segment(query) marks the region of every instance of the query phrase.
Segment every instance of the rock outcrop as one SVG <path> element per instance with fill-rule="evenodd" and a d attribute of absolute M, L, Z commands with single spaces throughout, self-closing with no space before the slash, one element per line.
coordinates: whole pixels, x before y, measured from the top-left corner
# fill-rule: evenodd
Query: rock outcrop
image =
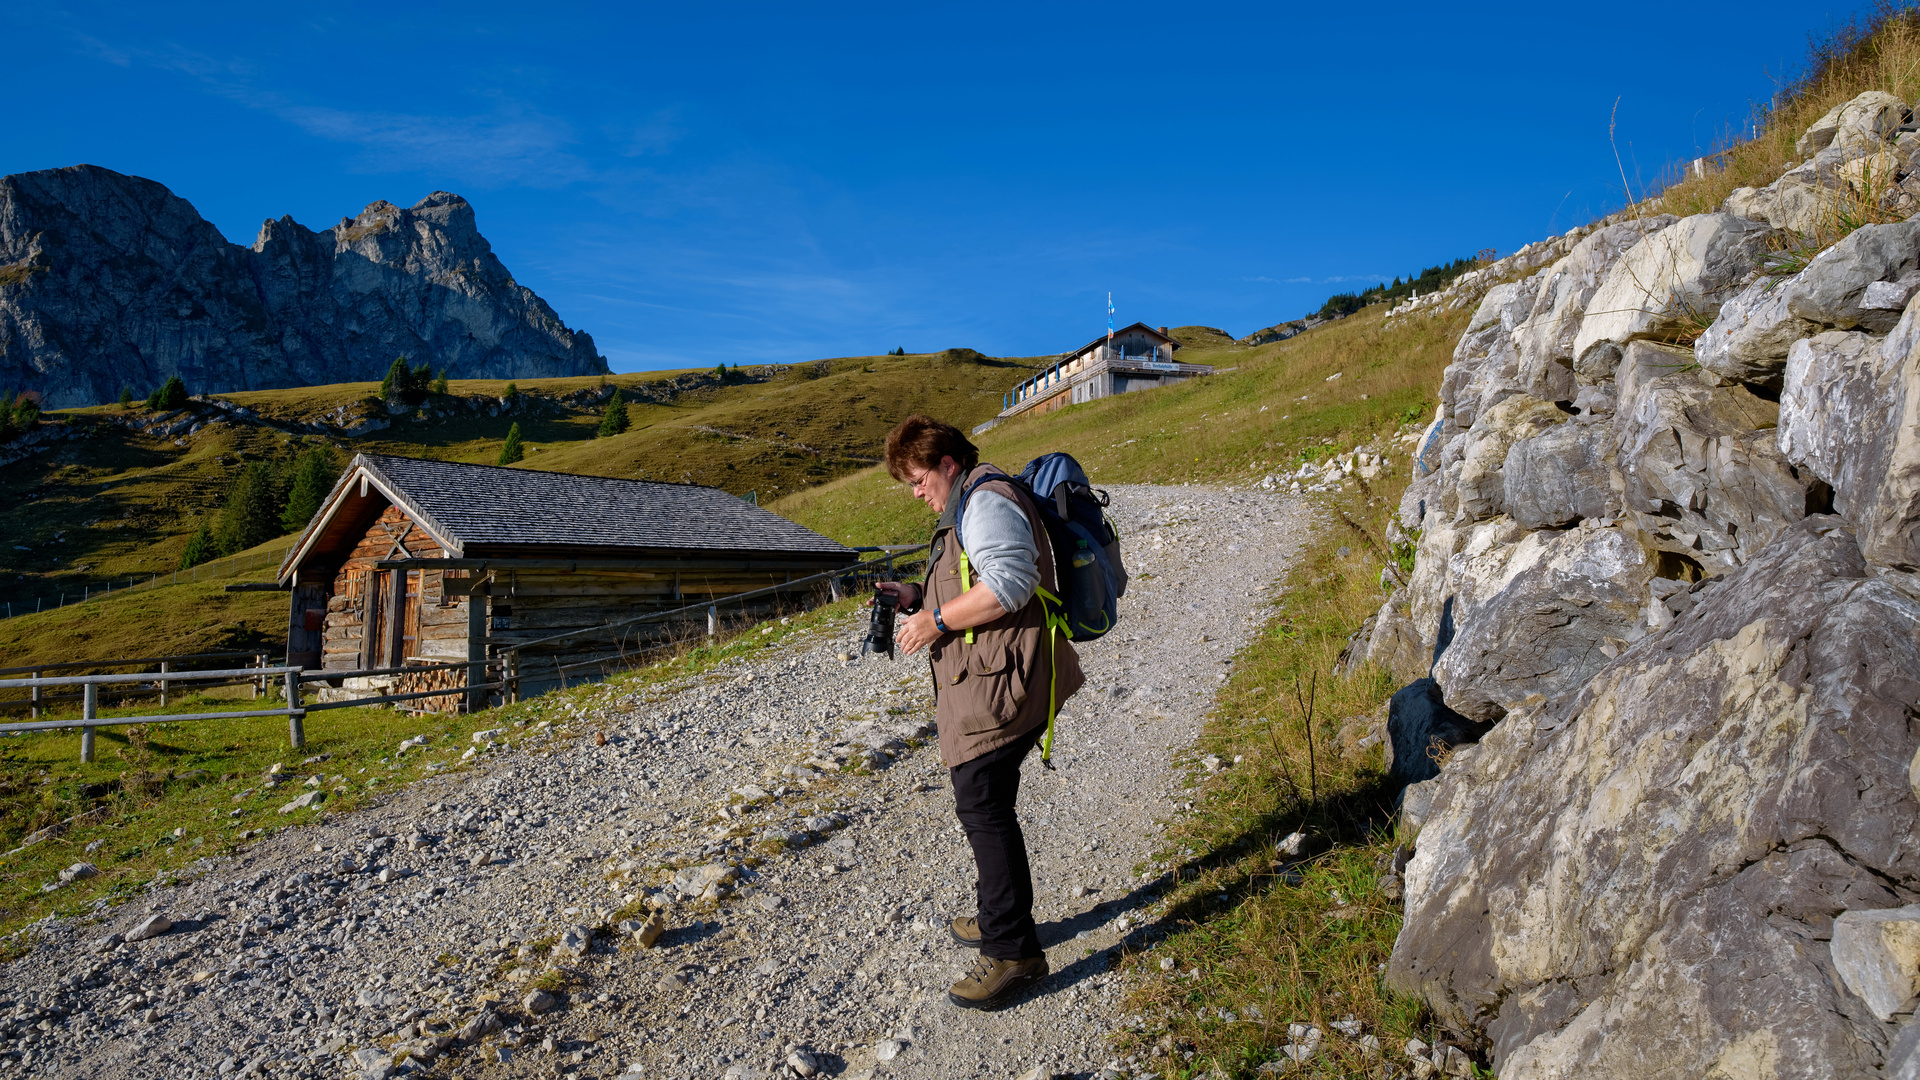
<path fill-rule="evenodd" d="M 251 249 L 231 244 L 188 203 L 155 182 L 88 165 L 0 177 L 0 388 L 37 391 L 51 407 L 109 402 L 127 385 L 141 394 L 176 374 L 196 393 L 377 380 L 400 354 L 460 377 L 528 378 L 596 374 L 609 370 L 586 333 L 568 329 L 542 299 L 515 282 L 477 230 L 472 207 L 457 195 L 437 191 L 406 210 L 381 201 L 326 231 L 314 232 L 285 217 L 264 223 Z"/>
<path fill-rule="evenodd" d="M 1417 544 L 1413 575 L 1375 618 L 1369 656 L 1400 664 L 1437 646 L 1430 677 L 1409 685 L 1396 742 L 1427 747 L 1417 769 L 1419 834 L 1406 875 L 1406 919 L 1386 973 L 1394 987 L 1423 996 L 1452 1030 L 1485 1048 L 1501 1077 L 1873 1077 L 1919 1070 L 1920 755 L 1920 259 L 1920 220 L 1859 227 L 1789 275 L 1769 271 L 1766 254 L 1834 195 L 1821 177 L 1882 176 L 1879 206 L 1900 206 L 1902 171 L 1871 173 L 1860 163 L 1907 152 L 1909 109 L 1885 95 L 1863 95 L 1810 129 L 1801 143 L 1823 173 L 1732 196 L 1718 214 L 1610 222 L 1548 242 L 1434 303 L 1438 309 L 1481 298 L 1448 370 L 1390 539 Z M 1449 726 L 1415 722 L 1416 714 L 1461 717 Z"/>

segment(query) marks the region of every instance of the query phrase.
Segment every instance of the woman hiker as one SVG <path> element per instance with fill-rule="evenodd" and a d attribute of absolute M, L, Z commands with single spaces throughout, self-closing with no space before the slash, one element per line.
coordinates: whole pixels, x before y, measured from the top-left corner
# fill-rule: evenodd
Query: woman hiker
<path fill-rule="evenodd" d="M 1084 681 L 1076 654 L 1064 639 L 1049 640 L 1045 609 L 1036 589 L 1058 594 L 1051 544 L 1027 495 L 1005 479 L 986 479 L 967 494 L 958 536 L 953 525 L 958 502 L 970 483 L 1005 473 L 978 462 L 978 450 L 956 427 L 916 414 L 903 420 L 886 436 L 885 461 L 891 475 L 940 515 L 933 534 L 928 576 L 924 584 L 887 582 L 877 585 L 901 601 L 896 640 L 908 655 L 928 647 L 935 692 L 939 747 L 954 788 L 957 815 L 975 856 L 977 915 L 953 919 L 949 930 L 957 944 L 980 950 L 973 968 L 948 990 L 951 1002 L 966 1008 L 996 1008 L 1049 972 L 1032 914 L 1033 890 L 1027 851 L 1015 810 L 1021 764 L 1047 727 L 1050 704 L 1064 702 Z"/>

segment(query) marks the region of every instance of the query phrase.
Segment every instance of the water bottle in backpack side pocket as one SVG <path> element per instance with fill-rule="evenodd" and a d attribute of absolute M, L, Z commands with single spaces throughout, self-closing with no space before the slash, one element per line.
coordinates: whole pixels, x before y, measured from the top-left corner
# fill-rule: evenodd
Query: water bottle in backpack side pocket
<path fill-rule="evenodd" d="M 1084 630 L 1098 635 L 1110 628 L 1105 611 L 1107 598 L 1105 577 L 1094 552 L 1087 540 L 1079 539 L 1069 562 L 1068 574 L 1071 580 L 1068 590 L 1072 610 L 1066 614 L 1076 637 L 1081 637 Z"/>

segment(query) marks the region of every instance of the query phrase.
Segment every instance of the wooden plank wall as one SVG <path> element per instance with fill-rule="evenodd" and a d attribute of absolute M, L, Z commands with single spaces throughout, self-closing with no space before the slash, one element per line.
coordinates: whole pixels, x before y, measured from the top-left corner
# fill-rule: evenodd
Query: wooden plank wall
<path fill-rule="evenodd" d="M 372 567 L 378 561 L 398 556 L 401 545 L 411 557 L 430 558 L 443 557 L 444 551 L 423 531 L 413 525 L 398 508 L 389 506 L 367 531 L 334 576 L 322 642 L 322 667 L 333 669 L 361 668 L 365 652 L 363 638 L 367 602 L 382 582 Z M 441 571 L 426 571 L 419 585 L 419 648 L 453 648 L 445 654 L 452 659 L 465 658 L 465 598 L 448 598 L 456 604 L 451 610 L 442 611 Z M 384 650 L 375 649 L 376 661 Z M 395 536 L 403 538 L 397 546 Z"/>

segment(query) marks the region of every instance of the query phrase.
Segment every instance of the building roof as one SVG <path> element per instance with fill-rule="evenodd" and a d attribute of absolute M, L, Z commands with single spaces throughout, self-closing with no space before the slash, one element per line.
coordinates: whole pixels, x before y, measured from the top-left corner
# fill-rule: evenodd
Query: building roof
<path fill-rule="evenodd" d="M 683 551 L 854 557 L 848 547 L 719 489 L 701 486 L 362 454 L 356 456 L 280 567 L 283 580 L 313 552 L 355 542 L 388 503 L 397 506 L 454 558 L 481 547 L 493 555 L 536 556 L 541 549 L 594 550 L 616 556 Z"/>
<path fill-rule="evenodd" d="M 1180 343 L 1168 335 L 1162 333 L 1157 329 L 1141 322 L 1137 322 L 1128 326 L 1114 331 L 1112 337 L 1117 337 L 1135 331 L 1140 331 L 1164 344 L 1171 345 L 1174 350 L 1182 347 Z M 1105 343 L 1109 335 L 1103 334 L 1079 348 L 1061 355 L 1069 357 L 1077 356 Z"/>

